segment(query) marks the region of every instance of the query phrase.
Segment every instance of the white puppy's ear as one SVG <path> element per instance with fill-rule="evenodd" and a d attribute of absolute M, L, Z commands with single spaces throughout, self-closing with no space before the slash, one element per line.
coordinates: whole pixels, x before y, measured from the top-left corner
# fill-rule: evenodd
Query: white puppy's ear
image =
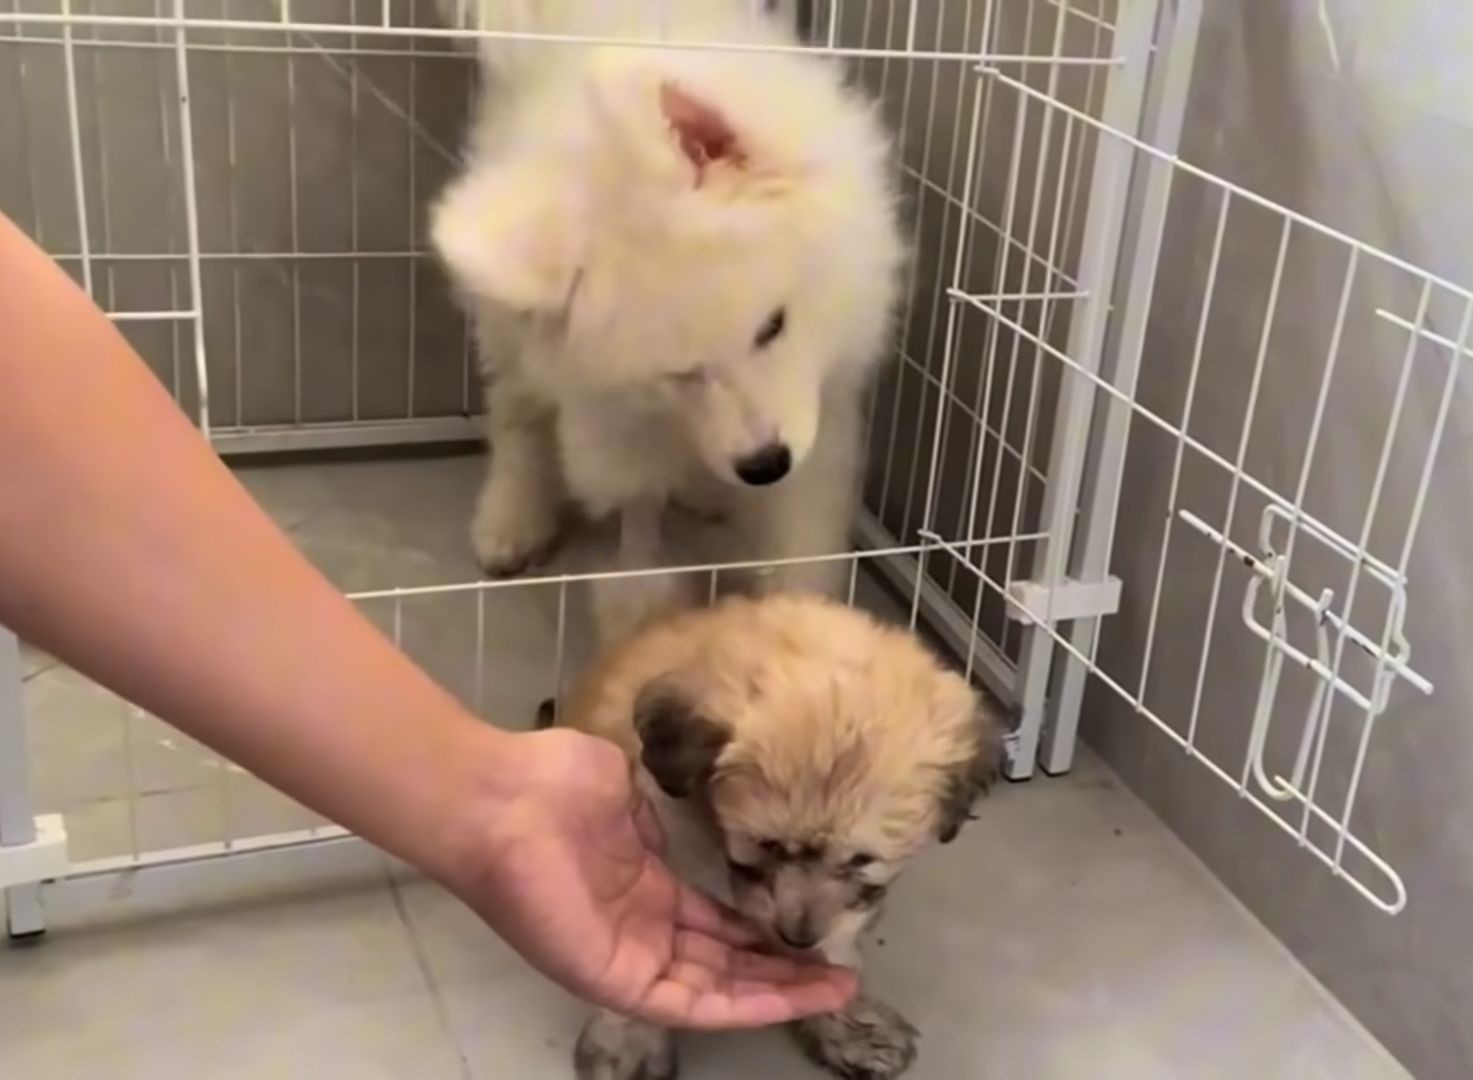
<path fill-rule="evenodd" d="M 661 84 L 659 96 L 661 112 L 682 153 L 695 170 L 698 186 L 709 167 L 722 164 L 740 168 L 747 164 L 747 152 L 739 136 L 726 117 L 719 109 L 685 90 L 673 82 L 667 81 Z"/>
<path fill-rule="evenodd" d="M 584 215 L 575 192 L 568 190 L 565 169 L 532 158 L 489 169 L 473 169 L 448 186 L 431 213 L 431 238 L 460 289 L 520 312 L 549 313 L 562 310 L 568 302 L 582 259 Z"/>

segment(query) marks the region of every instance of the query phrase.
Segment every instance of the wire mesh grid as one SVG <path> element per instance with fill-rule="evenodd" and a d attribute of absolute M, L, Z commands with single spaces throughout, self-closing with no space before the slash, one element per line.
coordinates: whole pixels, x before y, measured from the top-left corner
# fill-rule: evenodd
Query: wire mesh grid
<path fill-rule="evenodd" d="M 851 603 L 866 564 L 904 586 L 910 622 L 944 623 L 967 671 L 1019 706 L 1048 763 L 1066 768 L 1085 690 L 1117 696 L 1380 908 L 1397 912 L 1407 899 L 1399 876 L 1351 827 L 1371 733 L 1397 694 L 1432 691 L 1410 661 L 1408 565 L 1464 359 L 1473 304 L 1467 291 L 1189 163 L 1151 122 L 1146 77 L 1173 79 L 1158 9 L 1195 12 L 1196 4 L 833 0 L 785 5 L 806 29 L 804 48 L 846 64 L 879 101 L 897 138 L 896 169 L 913 253 L 895 352 L 870 404 L 861 550 L 849 554 Z M 447 178 L 475 87 L 473 61 L 425 4 L 369 0 L 77 3 L 12 0 L 12 18 L 0 11 L 0 70 L 21 106 L 6 135 L 25 167 L 0 169 L 0 201 L 88 286 L 225 450 L 280 449 L 440 440 L 470 433 L 476 397 L 470 336 L 423 244 L 421 204 Z M 548 694 L 563 686 L 588 649 L 569 600 L 582 574 L 535 581 L 384 587 L 356 597 L 413 654 L 413 636 L 433 624 L 464 648 L 438 675 L 472 705 L 495 715 L 486 660 L 496 597 L 537 591 L 551 615 L 536 645 Z M 221 827 L 210 851 L 337 835 L 323 824 L 251 841 L 217 780 Z M 1120 605 L 1065 616 L 1069 587 L 1107 584 L 1112 572 L 1126 583 Z M 1385 413 L 1372 416 L 1341 392 L 1351 369 L 1386 378 Z M 1353 515 L 1328 496 L 1347 457 L 1371 476 Z M 1255 687 L 1251 715 L 1216 707 L 1225 680 Z M 122 862 L 156 859 L 134 819 Z M 1129 550 L 1115 550 L 1122 521 L 1141 525 Z M 147 160 L 143 170 L 119 170 L 121 147 Z M 718 590 L 721 566 L 688 568 Z M 1309 318 L 1329 289 L 1333 319 Z"/>

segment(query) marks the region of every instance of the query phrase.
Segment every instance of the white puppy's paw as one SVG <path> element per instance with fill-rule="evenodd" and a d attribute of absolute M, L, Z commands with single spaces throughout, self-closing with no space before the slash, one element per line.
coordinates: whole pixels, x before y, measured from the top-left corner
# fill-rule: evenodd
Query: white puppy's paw
<path fill-rule="evenodd" d="M 902 1015 L 881 1002 L 861 996 L 840 1012 L 822 1015 L 799 1022 L 796 1029 L 800 1043 L 814 1061 L 846 1080 L 889 1080 L 900 1075 L 913 1064 L 917 1051 L 918 1032 Z"/>
<path fill-rule="evenodd" d="M 471 541 L 478 562 L 486 574 L 495 577 L 515 576 L 542 561 L 550 554 L 558 539 L 560 527 L 558 510 L 543 497 L 534 495 L 520 502 L 507 490 L 516 486 L 492 483 L 483 491 L 471 528 Z"/>
<path fill-rule="evenodd" d="M 573 1054 L 577 1080 L 675 1080 L 677 1065 L 670 1032 L 641 1022 L 629 1020 L 611 1013 L 601 1012 L 590 1019 L 580 1035 Z"/>

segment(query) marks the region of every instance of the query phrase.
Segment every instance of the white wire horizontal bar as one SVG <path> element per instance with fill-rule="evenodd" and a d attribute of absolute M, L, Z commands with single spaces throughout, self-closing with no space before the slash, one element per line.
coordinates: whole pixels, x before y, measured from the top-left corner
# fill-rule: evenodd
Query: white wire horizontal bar
<path fill-rule="evenodd" d="M 372 48 L 322 43 L 314 41 L 301 45 L 275 45 L 229 44 L 195 41 L 186 42 L 185 48 L 190 52 L 265 55 L 317 55 L 397 58 L 414 61 L 437 60 L 470 64 L 475 62 L 475 56 L 466 52 L 443 50 L 439 51 Z M 135 50 L 175 52 L 177 46 L 171 42 L 115 39 L 77 39 L 73 43 L 77 49 Z M 0 35 L 0 44 L 65 48 L 65 42 L 59 38 L 17 35 Z M 8 21 L 4 14 L 0 14 L 0 24 Z"/>
<path fill-rule="evenodd" d="M 1052 108 L 1067 114 L 1107 135 L 1236 197 L 1282 216 L 1297 225 L 1360 251 L 1385 264 L 1438 287 L 1465 301 L 1473 301 L 1473 291 L 1439 275 L 1430 272 L 1382 249 L 1306 215 L 1191 163 L 1177 154 L 1166 152 L 1141 139 L 1120 130 L 1063 101 L 989 66 L 985 60 L 979 64 L 979 70 L 996 80 Z"/>
<path fill-rule="evenodd" d="M 347 598 L 356 602 L 491 591 L 512 588 L 528 588 L 598 581 L 624 580 L 651 577 L 701 575 L 749 570 L 777 569 L 787 567 L 917 555 L 936 550 L 939 545 L 933 542 L 898 546 L 881 549 L 775 559 L 711 562 L 614 571 L 582 572 L 511 579 L 492 579 L 427 586 L 399 587 L 350 593 Z M 964 549 L 1042 540 L 1045 534 L 1027 533 L 1013 536 L 996 537 L 963 542 L 955 546 Z"/>
<path fill-rule="evenodd" d="M 993 302 L 1019 302 L 1065 300 L 1075 300 L 1087 298 L 1090 294 L 1086 291 L 1074 290 L 1053 292 L 1046 291 L 1038 292 L 1005 293 L 989 294 L 979 294 L 977 298 L 984 301 Z"/>
<path fill-rule="evenodd" d="M 328 261 L 415 259 L 428 259 L 436 257 L 434 252 L 426 250 L 367 250 L 358 251 L 269 251 L 201 252 L 199 258 L 203 261 L 285 261 L 289 260 Z M 80 262 L 89 257 L 92 263 L 188 262 L 188 253 L 92 253 L 88 256 L 69 252 L 49 255 L 56 262 Z"/>
<path fill-rule="evenodd" d="M 1377 316 L 1409 333 L 1415 334 L 1420 337 L 1452 352 L 1473 359 L 1473 347 L 1462 345 L 1452 339 L 1423 327 L 1419 328 L 1416 323 L 1392 312 L 1378 308 L 1375 312 Z"/>
<path fill-rule="evenodd" d="M 1379 644 L 1349 623 L 1347 619 L 1332 610 L 1325 610 L 1322 617 L 1333 625 L 1364 653 L 1372 657 L 1384 656 L 1387 667 L 1423 693 L 1430 695 L 1434 690 L 1434 685 L 1402 660 L 1384 653 Z M 1192 512 L 1180 508 L 1177 515 L 1186 523 L 1216 544 L 1223 546 L 1249 569 L 1270 583 L 1277 579 L 1273 567 Z M 1307 608 L 1314 610 L 1319 606 L 1316 598 L 1287 579 L 1283 585 L 1285 592 Z M 1305 657 L 1305 666 L 1324 679 L 1331 679 L 1358 695 L 1358 691 L 1343 682 L 1326 666 L 1315 659 Z M 1364 708 L 1370 704 L 1368 700 L 1357 700 Z"/>
<path fill-rule="evenodd" d="M 78 879 L 159 865 L 206 861 L 229 855 L 316 844 L 347 838 L 353 834 L 337 825 L 325 825 L 317 828 L 219 841 L 179 848 L 102 858 L 75 864 L 67 878 Z"/>
<path fill-rule="evenodd" d="M 1086 369 L 1066 353 L 1040 338 L 1035 333 L 978 298 L 959 290 L 949 290 L 949 294 L 980 309 L 1006 327 L 1021 335 L 1080 376 L 1088 380 L 1100 390 L 1130 407 L 1134 413 L 1176 438 L 1211 462 L 1231 474 L 1238 472 L 1233 463 L 1200 441 L 1122 392 L 1101 376 Z M 1242 482 L 1276 505 L 1294 513 L 1296 508 L 1292 501 L 1245 471 L 1242 475 Z M 1326 538 L 1353 551 L 1360 551 L 1358 546 L 1332 528 L 1299 509 L 1299 524 L 1312 526 Z M 1366 555 L 1367 563 L 1376 562 L 1389 573 L 1396 574 L 1387 565 Z"/>
<path fill-rule="evenodd" d="M 1035 479 L 1042 483 L 1047 483 L 1047 476 L 1044 470 L 1033 462 L 1024 462 L 1022 452 L 1005 439 L 1001 431 L 994 425 L 984 420 L 974 407 L 951 391 L 947 390 L 939 378 L 912 358 L 906 349 L 901 349 L 898 354 L 903 363 L 918 373 L 937 391 L 947 394 L 952 406 L 962 411 L 971 421 L 995 439 L 1005 454 L 1024 466 Z"/>
<path fill-rule="evenodd" d="M 218 452 L 225 456 L 268 453 L 288 453 L 415 445 L 477 442 L 484 438 L 484 423 L 477 417 L 451 416 L 385 421 L 353 421 L 253 427 L 221 427 L 211 431 L 211 443 Z"/>
<path fill-rule="evenodd" d="M 164 311 L 132 311 L 110 312 L 106 313 L 107 317 L 114 322 L 180 322 L 189 321 L 199 317 L 199 312 L 193 310 L 175 311 Z"/>
<path fill-rule="evenodd" d="M 1048 272 L 1076 290 L 1080 290 L 1079 283 L 1073 275 L 1061 267 L 1052 265 L 1048 260 L 993 221 L 967 201 L 959 198 L 933 179 L 907 165 L 901 170 L 925 188 L 940 197 L 954 208 L 960 210 L 975 224 L 980 226 L 1033 262 L 1039 264 Z"/>
<path fill-rule="evenodd" d="M 1114 57 L 1018 54 L 969 51 L 879 48 L 841 45 L 837 43 L 793 45 L 713 40 L 679 40 L 607 35 L 488 30 L 391 24 L 332 23 L 192 17 L 176 18 L 168 15 L 134 16 L 81 13 L 64 14 L 0 13 L 0 25 L 33 26 L 87 26 L 115 28 L 224 31 L 254 33 L 334 34 L 413 38 L 448 41 L 506 40 L 556 46 L 596 46 L 619 48 L 771 54 L 814 54 L 823 56 L 880 59 L 959 61 L 1006 66 L 1051 66 L 1114 67 L 1122 61 Z"/>
<path fill-rule="evenodd" d="M 957 564 L 974 575 L 982 585 L 995 591 L 1009 604 L 1033 620 L 1036 632 L 1043 632 L 1130 706 L 1242 798 L 1254 806 L 1267 818 L 1367 900 L 1383 912 L 1395 915 L 1405 908 L 1407 897 L 1405 884 L 1397 871 L 1353 832 L 1345 833 L 1347 844 L 1384 876 L 1391 886 L 1392 898 L 1384 898 L 1342 865 L 1337 867 L 1334 855 L 1321 849 L 1275 811 L 1273 806 L 1242 785 L 1237 777 L 1230 774 L 1179 733 L 1137 697 L 1097 665 L 1046 620 L 1046 615 L 1029 611 L 953 544 L 935 534 L 926 537 L 937 548 L 953 557 Z M 1319 820 L 1337 830 L 1343 825 L 1318 806 L 1311 803 L 1308 810 Z"/>
<path fill-rule="evenodd" d="M 988 637 L 973 618 L 961 607 L 947 589 L 925 574 L 918 559 L 912 556 L 879 555 L 865 564 L 871 566 L 904 596 L 919 595 L 920 606 L 927 616 L 927 624 L 958 658 L 972 657 L 972 670 L 998 699 L 1010 705 L 1016 701 L 1017 668 L 995 640 Z M 859 547 L 877 552 L 894 550 L 895 538 L 872 512 L 863 508 L 858 515 L 854 533 Z"/>

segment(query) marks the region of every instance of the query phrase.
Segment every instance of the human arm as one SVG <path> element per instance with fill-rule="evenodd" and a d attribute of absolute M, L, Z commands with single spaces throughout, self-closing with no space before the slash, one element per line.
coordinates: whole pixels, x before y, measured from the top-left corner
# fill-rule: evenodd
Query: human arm
<path fill-rule="evenodd" d="M 0 215 L 0 622 L 298 799 L 444 882 L 537 967 L 584 997 L 668 1024 L 717 1027 L 770 1023 L 839 1006 L 853 988 L 848 976 L 749 953 L 747 931 L 722 909 L 676 883 L 659 860 L 622 758 L 611 746 L 568 732 L 513 736 L 480 723 L 398 651 L 314 569 L 251 500 L 101 312 L 11 223 Z"/>

